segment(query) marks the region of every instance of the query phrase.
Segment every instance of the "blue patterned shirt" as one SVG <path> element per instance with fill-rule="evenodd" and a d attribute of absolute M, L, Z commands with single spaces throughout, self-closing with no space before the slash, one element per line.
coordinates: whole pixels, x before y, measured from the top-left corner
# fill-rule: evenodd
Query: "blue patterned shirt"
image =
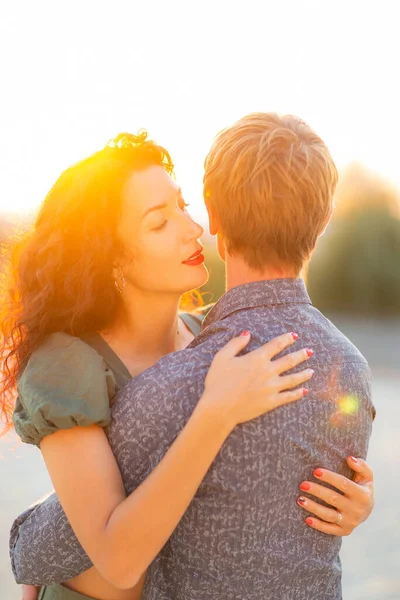
<path fill-rule="evenodd" d="M 285 332 L 296 331 L 300 338 L 292 348 L 311 347 L 316 352 L 309 362 L 316 372 L 309 384 L 310 394 L 303 400 L 280 408 L 235 428 L 213 463 L 176 530 L 149 568 L 142 598 L 148 600 L 339 600 L 341 596 L 340 538 L 319 533 L 304 524 L 305 514 L 296 504 L 300 481 L 313 477 L 313 469 L 319 465 L 351 477 L 345 458 L 349 455 L 366 456 L 374 413 L 370 392 L 370 371 L 366 360 L 349 340 L 311 304 L 303 280 L 283 279 L 245 284 L 227 292 L 207 315 L 203 331 L 185 351 L 168 355 L 129 383 L 120 393 L 114 406 L 108 435 L 128 493 L 132 492 L 155 468 L 190 416 L 204 388 L 204 380 L 214 355 L 230 339 L 247 328 L 253 334 L 246 352 Z M 82 572 L 91 565 L 76 539 L 56 498 L 51 498 L 16 522 L 11 544 L 14 570 L 19 580 L 40 583 L 61 582 Z M 40 531 L 41 543 L 34 543 Z M 42 536 L 47 526 L 46 541 Z"/>

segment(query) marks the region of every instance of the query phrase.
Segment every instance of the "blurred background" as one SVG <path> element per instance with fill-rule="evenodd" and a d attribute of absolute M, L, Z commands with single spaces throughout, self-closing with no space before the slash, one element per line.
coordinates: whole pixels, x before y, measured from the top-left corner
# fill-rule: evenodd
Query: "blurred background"
<path fill-rule="evenodd" d="M 313 303 L 350 337 L 369 360 L 373 374 L 373 399 L 378 412 L 368 455 L 376 477 L 376 506 L 372 517 L 344 542 L 342 551 L 344 600 L 400 600 L 399 422 L 400 418 L 400 123 L 399 114 L 400 94 L 397 77 L 400 47 L 396 0 L 279 1 L 204 1 L 197 3 L 180 1 L 135 3 L 122 1 L 57 2 L 5 0 L 0 10 L 0 248 L 0 278 L 3 274 L 9 243 L 28 227 L 46 193 L 64 168 L 98 149 L 119 132 L 145 127 L 153 138 L 170 150 L 190 213 L 205 226 L 204 244 L 211 280 L 202 290 L 206 304 L 217 300 L 224 290 L 224 269 L 208 231 L 202 196 L 202 165 L 215 133 L 246 113 L 258 110 L 295 114 L 307 121 L 326 142 L 340 170 L 333 220 L 319 244 L 305 276 Z M 8 531 L 13 517 L 29 504 L 52 488 L 38 452 L 10 435 L 0 439 L 1 497 L 0 524 L 0 598 L 16 600 L 19 594 L 8 565 Z"/>

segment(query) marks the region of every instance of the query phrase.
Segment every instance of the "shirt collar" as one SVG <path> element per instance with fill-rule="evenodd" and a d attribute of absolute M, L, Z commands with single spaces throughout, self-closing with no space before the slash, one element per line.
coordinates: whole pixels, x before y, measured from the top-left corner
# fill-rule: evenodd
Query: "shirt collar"
<path fill-rule="evenodd" d="M 217 321 L 224 319 L 234 312 L 250 308 L 272 306 L 290 304 L 312 304 L 307 291 L 303 279 L 287 278 L 289 279 L 266 280 L 257 282 L 247 283 L 231 289 L 223 295 L 205 317 L 203 326 L 206 327 Z"/>

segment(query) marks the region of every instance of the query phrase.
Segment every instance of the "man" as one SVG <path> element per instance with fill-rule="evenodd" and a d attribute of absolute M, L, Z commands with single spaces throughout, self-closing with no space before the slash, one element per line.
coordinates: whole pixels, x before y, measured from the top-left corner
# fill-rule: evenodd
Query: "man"
<path fill-rule="evenodd" d="M 245 117 L 218 135 L 205 162 L 204 195 L 210 222 L 210 233 L 217 235 L 218 252 L 226 264 L 226 293 L 206 316 L 203 330 L 186 351 L 168 356 L 130 382 L 118 396 L 108 434 L 128 493 L 137 487 L 155 467 L 186 422 L 203 390 L 204 380 L 214 354 L 231 338 L 247 328 L 252 334 L 250 350 L 286 331 L 297 331 L 304 346 L 313 347 L 316 372 L 305 400 L 282 408 L 236 428 L 226 442 L 173 535 L 149 568 L 143 595 L 143 600 L 335 599 L 341 598 L 340 537 L 315 532 L 316 518 L 308 527 L 296 504 L 299 488 L 309 492 L 316 465 L 350 476 L 344 457 L 366 455 L 374 412 L 370 397 L 370 371 L 362 354 L 313 306 L 299 275 L 329 221 L 337 178 L 336 168 L 324 143 L 307 125 L 295 117 L 258 113 Z M 321 507 L 321 518 L 331 523 L 329 533 L 338 534 L 345 497 L 326 491 L 319 496 L 336 508 Z M 58 539 L 44 549 L 43 560 L 52 558 Z M 77 548 L 71 531 L 63 531 L 70 544 Z M 81 552 L 82 571 L 91 565 Z M 72 551 L 64 552 L 65 561 L 72 560 Z M 324 479 L 326 472 L 314 473 Z"/>

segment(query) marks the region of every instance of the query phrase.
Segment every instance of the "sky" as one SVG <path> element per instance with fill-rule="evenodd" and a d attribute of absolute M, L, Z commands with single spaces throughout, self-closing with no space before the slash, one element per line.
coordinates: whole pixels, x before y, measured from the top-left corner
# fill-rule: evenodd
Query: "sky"
<path fill-rule="evenodd" d="M 216 0 L 196 2 L 185 0 L 154 1 L 52 0 L 3 0 L 0 12 L 0 211 L 33 213 L 63 169 L 96 150 L 121 131 L 133 132 L 144 126 L 152 138 L 169 150 L 176 166 L 176 175 L 194 217 L 205 220 L 202 198 L 203 161 L 216 132 L 252 110 L 295 114 L 307 121 L 325 141 L 340 169 L 356 160 L 400 186 L 399 120 L 400 88 L 398 81 L 400 49 L 397 0 L 324 0 L 234 1 Z"/>

